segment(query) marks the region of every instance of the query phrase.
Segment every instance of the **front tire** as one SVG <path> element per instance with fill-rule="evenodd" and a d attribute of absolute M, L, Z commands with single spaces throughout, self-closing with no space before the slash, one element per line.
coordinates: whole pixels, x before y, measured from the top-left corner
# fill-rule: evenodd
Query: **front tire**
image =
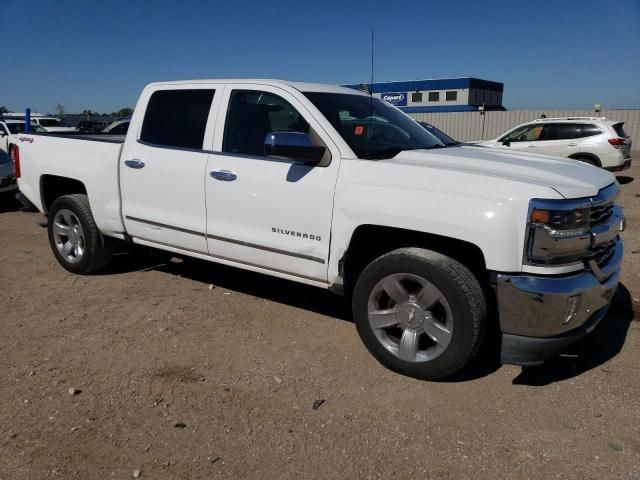
<path fill-rule="evenodd" d="M 393 371 L 419 379 L 436 380 L 448 377 L 462 369 L 475 354 L 480 346 L 486 326 L 487 304 L 480 284 L 468 268 L 451 258 L 439 253 L 419 248 L 400 248 L 380 257 L 374 261 L 363 271 L 358 280 L 353 295 L 353 314 L 358 332 L 366 347 L 379 362 Z"/>
<path fill-rule="evenodd" d="M 110 262 L 113 251 L 113 242 L 109 239 L 104 237 L 97 227 L 91 211 L 88 199 L 85 194 L 74 194 L 61 197 L 55 200 L 49 211 L 48 218 L 48 235 L 51 248 L 58 262 L 68 271 L 78 274 L 92 274 L 103 268 Z"/>

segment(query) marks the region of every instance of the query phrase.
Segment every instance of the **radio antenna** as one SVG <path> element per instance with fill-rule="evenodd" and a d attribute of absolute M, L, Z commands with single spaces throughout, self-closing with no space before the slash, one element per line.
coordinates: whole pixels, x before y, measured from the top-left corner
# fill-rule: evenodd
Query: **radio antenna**
<path fill-rule="evenodd" d="M 373 117 L 373 94 L 374 72 L 374 30 L 372 27 L 371 32 L 370 43 L 371 57 L 370 85 L 369 83 L 370 104 L 369 127 L 367 134 L 367 144 L 369 148 L 369 152 L 371 152 L 369 144 L 369 141 L 372 135 Z"/>
<path fill-rule="evenodd" d="M 374 93 L 372 92 L 374 77 L 374 29 L 371 29 L 371 37 L 370 41 L 371 47 L 371 63 L 370 82 L 370 93 Z"/>

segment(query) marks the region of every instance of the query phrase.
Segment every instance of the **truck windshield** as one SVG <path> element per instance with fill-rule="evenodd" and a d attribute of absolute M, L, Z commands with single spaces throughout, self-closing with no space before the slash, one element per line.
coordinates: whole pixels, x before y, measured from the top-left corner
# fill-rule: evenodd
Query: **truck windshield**
<path fill-rule="evenodd" d="M 408 116 L 386 102 L 376 98 L 360 95 L 319 92 L 304 92 L 305 96 L 316 106 L 338 132 L 359 158 L 368 159 L 383 159 L 392 158 L 402 151 L 409 150 L 423 149 L 444 148 L 444 144 Z"/>

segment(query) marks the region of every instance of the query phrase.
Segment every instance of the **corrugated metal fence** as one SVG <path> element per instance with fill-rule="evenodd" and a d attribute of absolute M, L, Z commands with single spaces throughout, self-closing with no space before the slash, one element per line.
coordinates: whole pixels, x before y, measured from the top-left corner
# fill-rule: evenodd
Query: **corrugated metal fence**
<path fill-rule="evenodd" d="M 594 116 L 593 111 L 585 110 L 562 111 L 546 110 L 518 110 L 514 111 L 489 111 L 483 116 L 478 112 L 413 113 L 409 115 L 417 120 L 427 122 L 435 126 L 454 138 L 461 141 L 467 141 L 496 138 L 501 134 L 518 125 L 539 118 L 544 113 L 548 118 L 555 117 Z M 612 120 L 624 122 L 624 129 L 633 141 L 635 150 L 640 148 L 640 110 L 604 110 L 599 115 Z M 483 119 L 484 121 L 484 134 L 483 131 Z"/>

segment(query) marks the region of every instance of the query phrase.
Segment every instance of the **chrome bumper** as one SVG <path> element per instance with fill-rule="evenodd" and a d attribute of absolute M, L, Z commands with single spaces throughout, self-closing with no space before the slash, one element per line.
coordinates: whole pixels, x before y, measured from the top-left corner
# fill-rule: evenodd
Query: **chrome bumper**
<path fill-rule="evenodd" d="M 496 282 L 500 327 L 503 334 L 519 336 L 544 338 L 565 335 L 586 325 L 595 328 L 595 324 L 591 326 L 590 321 L 595 314 L 607 308 L 618 285 L 623 252 L 622 242 L 617 238 L 614 253 L 605 265 L 571 275 L 559 277 L 546 277 L 542 276 L 498 274 Z"/>

